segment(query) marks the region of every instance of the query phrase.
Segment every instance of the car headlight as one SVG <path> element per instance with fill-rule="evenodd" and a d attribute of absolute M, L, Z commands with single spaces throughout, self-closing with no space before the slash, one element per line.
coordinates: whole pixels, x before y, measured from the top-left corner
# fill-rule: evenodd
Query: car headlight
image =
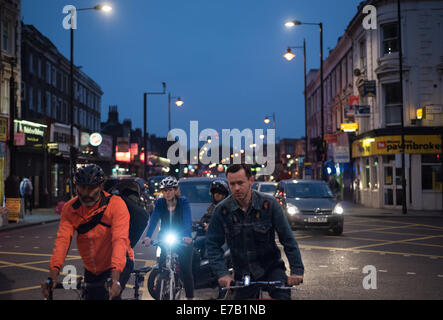
<path fill-rule="evenodd" d="M 344 211 L 342 206 L 339 204 L 337 204 L 334 209 L 333 212 L 335 214 L 339 214 L 339 215 L 343 214 Z"/>
<path fill-rule="evenodd" d="M 287 212 L 289 215 L 293 215 L 298 214 L 300 213 L 299 209 L 294 205 L 292 204 L 288 204 L 287 207 Z"/>

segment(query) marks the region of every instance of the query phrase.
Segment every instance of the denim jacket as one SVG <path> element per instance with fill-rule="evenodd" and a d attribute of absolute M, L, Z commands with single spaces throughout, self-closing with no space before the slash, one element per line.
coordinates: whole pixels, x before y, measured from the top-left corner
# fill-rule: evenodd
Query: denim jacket
<path fill-rule="evenodd" d="M 277 267 L 285 267 L 275 240 L 276 231 L 289 262 L 291 274 L 304 275 L 304 268 L 299 248 L 288 222 L 279 203 L 271 196 L 252 190 L 252 199 L 247 212 L 242 211 L 237 202 L 231 195 L 216 206 L 209 226 L 206 243 L 209 261 L 213 270 L 219 278 L 229 273 L 225 264 L 221 247 L 226 240 L 231 252 L 236 278 L 240 278 L 248 273 L 255 279 L 259 279 L 269 271 Z"/>

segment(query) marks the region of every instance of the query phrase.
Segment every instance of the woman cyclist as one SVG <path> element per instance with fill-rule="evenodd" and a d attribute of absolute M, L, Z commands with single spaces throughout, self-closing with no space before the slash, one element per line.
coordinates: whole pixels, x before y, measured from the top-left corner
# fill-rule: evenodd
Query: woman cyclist
<path fill-rule="evenodd" d="M 192 220 L 189 202 L 185 197 L 180 196 L 177 181 L 174 177 L 167 177 L 161 181 L 160 187 L 163 197 L 156 200 L 155 204 L 155 208 L 149 223 L 144 244 L 150 247 L 152 235 L 160 219 L 161 226 L 158 238 L 160 239 L 170 231 L 174 232 L 178 238 L 183 240 L 184 244 L 176 247 L 175 249 L 178 255 L 181 276 L 183 280 L 186 296 L 188 300 L 192 300 L 194 296 L 194 281 L 192 271 L 192 256 L 193 252 L 192 239 Z M 164 263 L 166 250 L 162 250 L 162 254 L 160 258 L 160 263 Z"/>

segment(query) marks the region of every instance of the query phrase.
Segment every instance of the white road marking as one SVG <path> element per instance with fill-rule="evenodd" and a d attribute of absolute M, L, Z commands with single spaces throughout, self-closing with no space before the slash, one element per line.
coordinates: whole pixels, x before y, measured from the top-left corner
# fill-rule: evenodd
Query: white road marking
<path fill-rule="evenodd" d="M 351 270 L 357 270 L 360 268 L 353 267 L 348 268 Z"/>
<path fill-rule="evenodd" d="M 438 275 L 438 277 L 443 278 L 443 275 Z"/>
<path fill-rule="evenodd" d="M 407 275 L 416 275 L 416 273 L 412 272 L 407 272 Z"/>
<path fill-rule="evenodd" d="M 14 248 L 20 248 L 20 246 L 14 246 Z"/>
<path fill-rule="evenodd" d="M 328 268 L 328 266 L 326 265 L 321 265 L 318 267 L 323 268 Z"/>
<path fill-rule="evenodd" d="M 410 255 L 408 254 L 406 254 L 402 256 L 406 257 L 410 257 Z"/>
<path fill-rule="evenodd" d="M 39 249 L 39 247 L 32 247 L 35 249 Z"/>
<path fill-rule="evenodd" d="M 380 272 L 385 273 L 389 272 L 386 270 L 377 270 Z"/>

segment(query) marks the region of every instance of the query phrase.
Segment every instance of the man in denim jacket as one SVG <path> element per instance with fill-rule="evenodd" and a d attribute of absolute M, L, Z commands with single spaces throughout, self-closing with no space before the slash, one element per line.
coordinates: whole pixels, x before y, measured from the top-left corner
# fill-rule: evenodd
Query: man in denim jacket
<path fill-rule="evenodd" d="M 226 241 L 230 249 L 234 268 L 235 280 L 240 280 L 246 275 L 251 276 L 251 281 L 282 281 L 290 286 L 302 284 L 303 280 L 304 268 L 297 242 L 281 207 L 273 197 L 251 189 L 254 180 L 249 165 L 235 164 L 229 167 L 227 171 L 227 178 L 232 195 L 224 200 L 215 208 L 208 231 L 207 244 L 208 257 L 212 268 L 218 277 L 219 284 L 228 289 L 233 280 L 226 266 L 221 246 Z M 259 288 L 252 286 L 236 290 L 234 298 L 239 299 L 257 298 Z M 280 242 L 283 246 L 290 265 L 290 276 L 286 275 L 285 265 L 281 258 L 281 253 L 275 241 L 275 232 L 277 232 Z M 269 293 L 272 298 L 290 300 L 290 291 L 275 288 L 271 288 Z"/>

